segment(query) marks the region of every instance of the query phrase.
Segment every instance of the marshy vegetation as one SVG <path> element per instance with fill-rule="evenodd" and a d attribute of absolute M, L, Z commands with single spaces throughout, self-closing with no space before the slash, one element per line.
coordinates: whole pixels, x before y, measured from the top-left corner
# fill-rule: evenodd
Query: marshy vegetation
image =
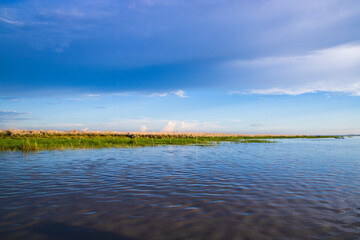
<path fill-rule="evenodd" d="M 189 133 L 167 132 L 126 132 L 104 131 L 78 131 L 74 130 L 70 131 L 42 130 L 18 130 L 10 129 L 8 130 L 0 130 L 0 151 L 26 151 L 49 150 L 56 150 L 96 148 L 111 148 L 138 147 L 168 145 L 188 145 L 209 146 L 219 144 L 222 142 L 245 143 L 269 143 L 276 142 L 272 139 L 285 138 L 333 138 L 337 136 L 317 136 L 295 135 L 252 135 L 232 134 L 210 133 Z"/>

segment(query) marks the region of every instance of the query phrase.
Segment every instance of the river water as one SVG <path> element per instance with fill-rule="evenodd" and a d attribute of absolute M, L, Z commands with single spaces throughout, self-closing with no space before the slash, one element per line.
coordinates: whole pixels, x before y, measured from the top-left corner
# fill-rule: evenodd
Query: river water
<path fill-rule="evenodd" d="M 121 149 L 77 150 L 73 151 L 43 151 L 32 153 L 0 152 L 0 239 L 274 239 L 360 239 L 360 137 L 341 139 L 283 139 L 276 143 L 252 143 L 242 144 L 226 143 L 211 147 L 191 146 L 167 146 Z"/>

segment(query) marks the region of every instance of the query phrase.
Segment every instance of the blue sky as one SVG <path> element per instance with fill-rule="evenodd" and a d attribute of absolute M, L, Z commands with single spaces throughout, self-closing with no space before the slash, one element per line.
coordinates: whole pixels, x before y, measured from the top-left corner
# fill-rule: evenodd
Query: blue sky
<path fill-rule="evenodd" d="M 309 1 L 277 0 L 242 1 L 228 0 L 135 0 L 130 1 L 101 0 L 73 1 L 18 0 L 0 2 L 0 128 L 47 129 L 74 129 L 135 131 L 185 131 L 284 134 L 360 134 L 360 2 L 355 0 L 329 0 Z"/>

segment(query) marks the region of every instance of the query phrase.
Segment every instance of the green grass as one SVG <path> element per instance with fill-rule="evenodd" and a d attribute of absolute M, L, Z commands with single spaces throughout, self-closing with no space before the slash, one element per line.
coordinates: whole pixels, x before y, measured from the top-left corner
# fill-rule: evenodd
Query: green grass
<path fill-rule="evenodd" d="M 117 148 L 140 147 L 150 146 L 171 145 L 187 145 L 210 146 L 218 144 L 222 142 L 247 143 L 269 143 L 276 142 L 272 139 L 281 138 L 332 138 L 335 136 L 251 136 L 234 136 L 208 137 L 157 135 L 113 135 L 91 134 L 54 134 L 16 135 L 0 134 L 0 151 L 26 151 L 49 150 L 83 149 L 100 148 Z"/>
<path fill-rule="evenodd" d="M 163 145 L 193 145 L 206 146 L 219 144 L 221 142 L 238 142 L 242 143 L 259 142 L 271 142 L 273 141 L 265 140 L 253 139 L 246 140 L 234 137 L 174 137 L 160 138 L 156 137 L 152 138 L 146 137 L 140 137 L 132 138 L 124 136 L 57 136 L 2 136 L 0 139 L 0 151 L 25 151 L 48 150 L 63 150 L 70 149 L 93 148 L 111 148 L 134 147 L 156 146 Z"/>

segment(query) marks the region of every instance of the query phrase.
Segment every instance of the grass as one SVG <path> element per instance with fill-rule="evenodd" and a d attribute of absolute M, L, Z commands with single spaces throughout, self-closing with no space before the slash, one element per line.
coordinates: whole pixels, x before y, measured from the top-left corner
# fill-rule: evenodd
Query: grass
<path fill-rule="evenodd" d="M 118 132 L 90 132 L 72 131 L 64 132 L 51 130 L 47 131 L 5 130 L 0 130 L 0 151 L 26 151 L 49 150 L 83 149 L 94 148 L 117 148 L 155 146 L 164 145 L 188 145 L 209 146 L 219 144 L 222 142 L 247 143 L 272 143 L 274 138 L 327 138 L 336 136 L 304 136 L 282 135 L 278 136 L 262 135 L 219 134 L 207 133 L 146 133 L 134 132 L 130 133 Z"/>

